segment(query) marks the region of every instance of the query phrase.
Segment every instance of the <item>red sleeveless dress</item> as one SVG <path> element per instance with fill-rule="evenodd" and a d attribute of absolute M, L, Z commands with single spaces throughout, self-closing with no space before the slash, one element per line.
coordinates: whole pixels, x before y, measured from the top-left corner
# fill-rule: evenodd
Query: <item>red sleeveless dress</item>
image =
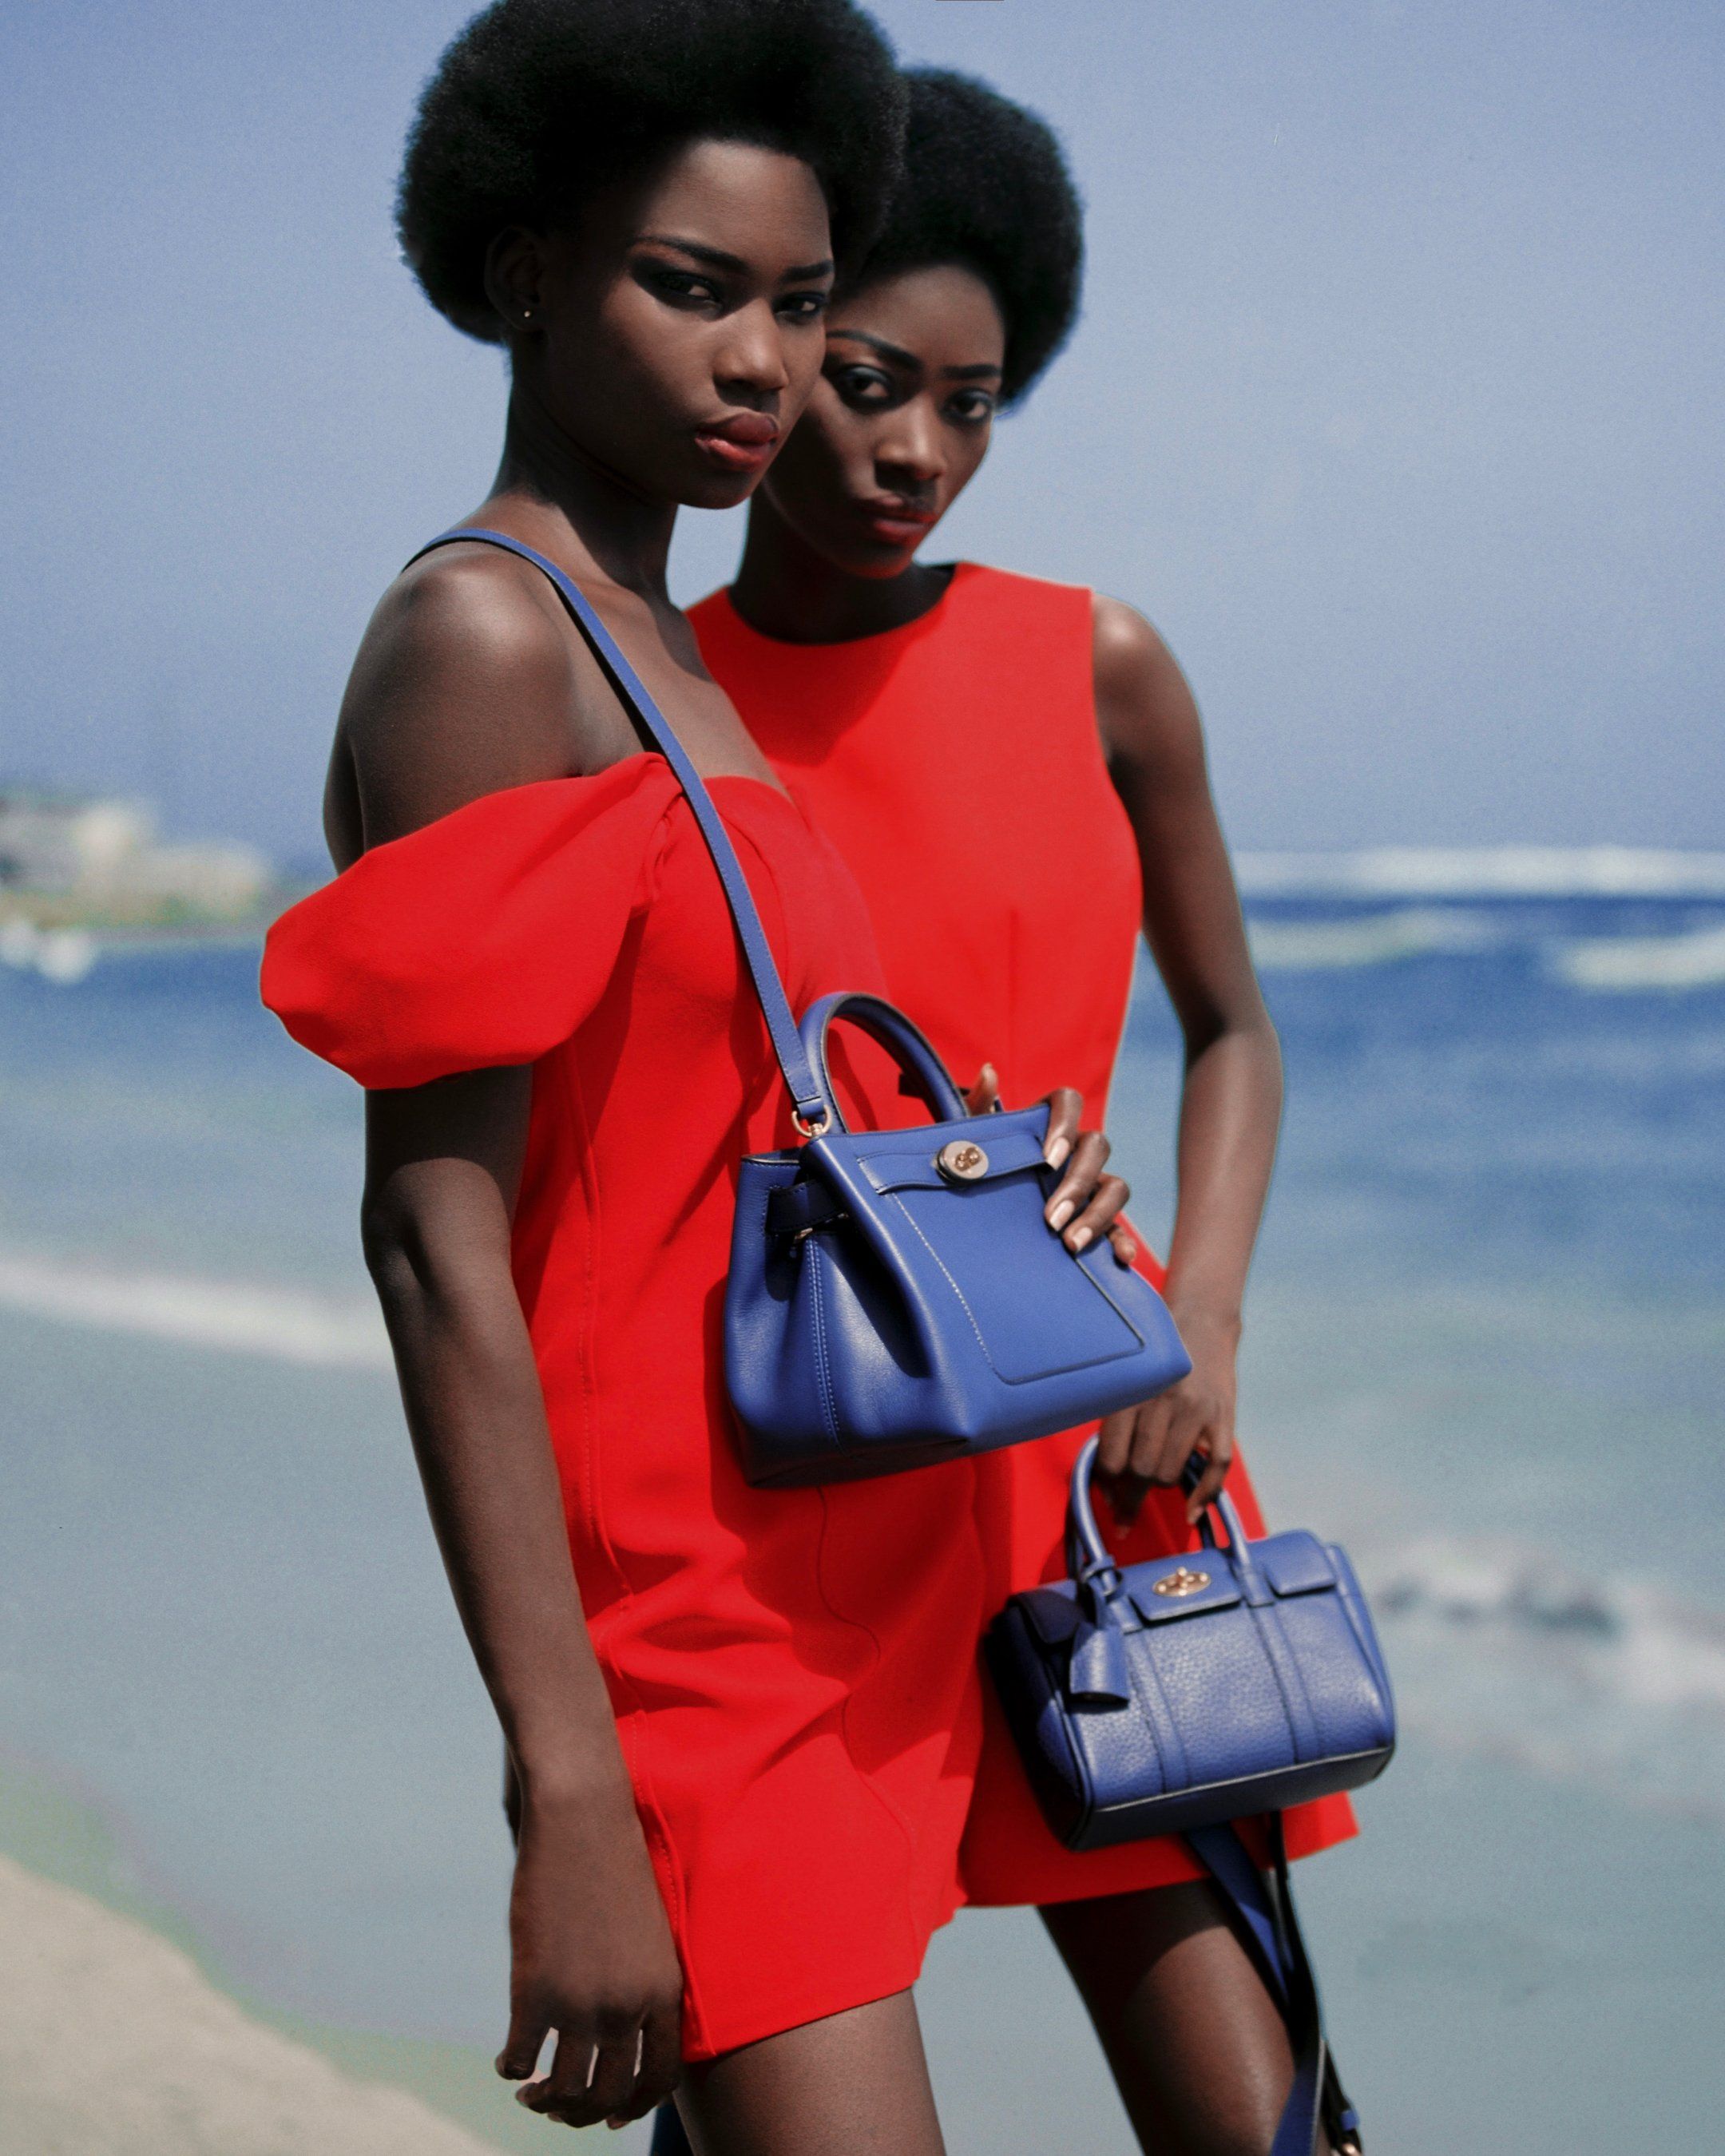
<path fill-rule="evenodd" d="M 262 993 L 296 1039 L 371 1088 L 406 1087 L 480 1066 L 532 1065 L 531 1125 L 513 1239 L 513 1267 L 549 1414 L 575 1573 L 685 1975 L 685 2051 L 696 2060 L 905 1989 L 916 1979 L 929 1934 L 957 1903 L 957 1856 L 982 1734 L 974 1642 L 988 1598 L 969 1461 L 825 1489 L 755 1491 L 740 1476 L 722 1378 L 721 1317 L 739 1157 L 791 1141 L 786 1094 L 710 855 L 668 764 L 642 754 L 601 773 L 495 793 L 370 854 L 277 921 L 266 945 Z M 865 906 L 841 861 L 791 800 L 766 782 L 739 777 L 711 786 L 743 860 L 792 1002 L 882 983 Z"/>
<path fill-rule="evenodd" d="M 1091 593 L 963 562 L 936 607 L 904 628 L 838 644 L 793 644 L 762 636 L 744 623 L 722 591 L 690 610 L 707 666 L 738 707 L 752 735 L 846 860 L 867 900 L 891 996 L 927 1030 L 962 1084 L 992 1060 L 1009 1106 L 1034 1101 L 1060 1084 L 1084 1091 L 1087 1120 L 1101 1122 L 1126 1017 L 1142 912 L 1136 839 L 1106 768 L 1093 702 Z M 1044 1824 L 988 1687 L 987 1738 L 960 1863 L 965 1898 L 979 1903 L 1042 1904 L 1201 1876 L 1183 1840 L 1169 1838 L 1081 1855 L 1063 1850 Z M 978 1463 L 978 1517 L 989 1566 L 988 1614 L 1013 1592 L 1060 1573 L 1067 1477 L 1083 1431 L 992 1455 Z M 1130 1534 L 1111 1537 L 1122 1556 L 1142 1558 L 1196 1547 L 1178 1493 L 1154 1491 Z M 1353 1832 L 1352 1808 L 1340 1798 L 1296 1809 L 1286 1820 L 1291 1853 L 1307 1854 Z M 1253 1534 L 1263 1525 L 1244 1464 L 1236 1460 L 1230 1489 Z"/>

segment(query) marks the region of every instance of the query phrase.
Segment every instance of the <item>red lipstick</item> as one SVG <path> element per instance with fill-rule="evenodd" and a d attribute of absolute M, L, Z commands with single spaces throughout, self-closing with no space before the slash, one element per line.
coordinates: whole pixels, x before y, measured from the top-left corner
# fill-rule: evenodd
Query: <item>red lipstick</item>
<path fill-rule="evenodd" d="M 768 463 L 779 437 L 779 424 L 768 413 L 738 411 L 697 430 L 695 439 L 706 455 L 729 472 L 752 472 L 762 469 Z"/>
<path fill-rule="evenodd" d="M 915 508 L 900 497 L 878 496 L 859 501 L 857 507 L 871 535 L 880 543 L 896 548 L 916 546 L 938 519 L 936 510 Z"/>

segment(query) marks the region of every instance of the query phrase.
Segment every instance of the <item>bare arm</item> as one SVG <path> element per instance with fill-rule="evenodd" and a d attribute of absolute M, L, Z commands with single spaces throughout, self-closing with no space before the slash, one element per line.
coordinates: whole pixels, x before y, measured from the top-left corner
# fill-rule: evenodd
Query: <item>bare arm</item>
<path fill-rule="evenodd" d="M 536 2107 L 574 2124 L 644 2113 L 677 2077 L 681 1979 L 574 1578 L 541 1388 L 510 1265 L 511 1231 L 528 1122 L 531 1071 L 493 1069 L 367 1096 L 363 1244 L 393 1346 L 408 1425 L 440 1550 L 465 1630 L 501 1724 L 523 1795 L 521 1841 L 511 1907 L 511 2020 L 499 2071 L 529 2076 L 548 2030 L 561 2032 L 552 2072 L 526 2093 Z M 526 590 L 459 557 L 431 566 L 385 601 L 361 651 L 338 734 L 330 795 L 332 844 L 346 855 L 402 835 L 485 793 L 611 761 L 603 689 L 577 673 L 568 639 Z"/>
<path fill-rule="evenodd" d="M 1104 1429 L 1103 1465 L 1122 1479 L 1117 1492 L 1122 1511 L 1135 1512 L 1147 1482 L 1173 1484 L 1194 1448 L 1206 1451 L 1211 1464 L 1193 1501 L 1194 1512 L 1219 1486 L 1233 1453 L 1237 1350 L 1245 1286 L 1273 1164 L 1281 1100 L 1280 1050 L 1254 974 L 1234 879 L 1209 790 L 1201 724 L 1190 690 L 1173 657 L 1149 624 L 1121 603 L 1098 596 L 1095 604 L 1094 673 L 1098 721 L 1111 777 L 1133 827 L 1143 877 L 1145 932 L 1185 1038 L 1185 1072 L 1179 1115 L 1177 1210 L 1168 1265 L 1167 1298 L 1194 1362 L 1192 1376 L 1146 1407 L 1111 1419 Z"/>

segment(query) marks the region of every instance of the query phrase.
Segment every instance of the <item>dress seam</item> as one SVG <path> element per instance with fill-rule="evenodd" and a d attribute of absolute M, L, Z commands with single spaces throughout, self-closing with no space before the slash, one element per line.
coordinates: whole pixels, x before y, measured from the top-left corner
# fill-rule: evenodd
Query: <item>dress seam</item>
<path fill-rule="evenodd" d="M 588 1233 L 585 1240 L 580 1319 L 580 1358 L 583 1437 L 578 1467 L 590 1531 L 604 1555 L 626 1605 L 634 1603 L 636 1590 L 605 1529 L 599 1492 L 598 1418 L 594 1409 L 597 1383 L 593 1358 L 595 1291 L 602 1236 L 602 1209 L 591 1123 L 572 1047 L 565 1043 L 562 1075 L 577 1140 L 576 1155 L 588 1203 Z M 630 1767 L 637 1810 L 649 1840 L 658 1846 L 674 1906 L 668 1912 L 679 1940 L 689 1936 L 687 1890 L 675 1846 L 655 1789 L 649 1758 L 651 1719 L 633 1682 L 594 1640 L 602 1671 L 629 1696 L 634 1742 Z M 687 1962 L 680 1952 L 685 2001 L 698 2041 L 704 2041 L 708 2020 Z M 661 829 L 669 820 L 668 808 L 655 828 Z"/>

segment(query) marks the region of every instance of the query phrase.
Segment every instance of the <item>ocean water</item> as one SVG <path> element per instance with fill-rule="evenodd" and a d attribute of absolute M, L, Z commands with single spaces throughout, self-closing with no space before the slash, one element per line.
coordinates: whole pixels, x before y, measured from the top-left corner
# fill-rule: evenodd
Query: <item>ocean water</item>
<path fill-rule="evenodd" d="M 1713 2145 L 1725 1947 L 1725 891 L 1701 877 L 1565 879 L 1549 861 L 1483 895 L 1383 857 L 1342 877 L 1266 867 L 1249 912 L 1290 1075 L 1283 1154 L 1248 1309 L 1241 1436 L 1271 1513 L 1346 1541 L 1378 1602 L 1405 1726 L 1403 1756 L 1362 1804 L 1363 1839 L 1304 1869 L 1338 2044 L 1383 2148 L 1613 2151 L 1655 2119 L 1673 2148 Z M 288 1043 L 256 1004 L 251 948 L 32 949 L 0 950 L 0 1763 L 100 1815 L 136 1887 L 174 1912 L 229 1981 L 265 2006 L 351 2029 L 493 2048 L 501 2035 L 506 1847 L 496 1810 L 496 1739 L 434 1553 L 356 1240 L 359 1096 Z M 952 2149 L 1029 2156 L 1082 2128 L 1097 2151 L 1130 2147 L 1071 2001 L 1029 1917 L 967 1914 L 936 1944 L 923 2005 Z M 1110 1122 L 1147 1231 L 1167 1221 L 1178 1045 L 1153 975 L 1136 998 Z"/>

